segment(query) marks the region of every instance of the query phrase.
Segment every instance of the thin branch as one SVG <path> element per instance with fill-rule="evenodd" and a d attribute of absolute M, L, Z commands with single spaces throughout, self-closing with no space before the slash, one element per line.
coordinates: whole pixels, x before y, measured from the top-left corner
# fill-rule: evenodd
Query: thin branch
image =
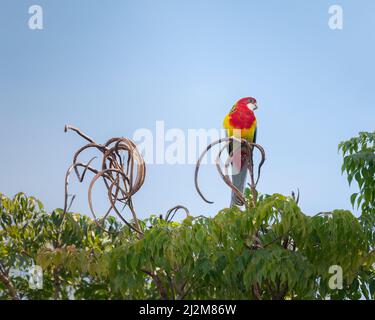
<path fill-rule="evenodd" d="M 141 269 L 140 271 L 150 276 L 153 280 L 162 299 L 164 300 L 168 300 L 168 295 L 167 291 L 164 287 L 162 282 L 159 276 L 153 272 L 149 271 L 145 269 Z"/>
<path fill-rule="evenodd" d="M 58 267 L 55 267 L 53 271 L 53 275 L 54 293 L 54 299 L 56 300 L 60 299 L 61 287 L 61 283 L 59 277 L 59 273 L 60 271 Z"/>
<path fill-rule="evenodd" d="M 4 271 L 6 270 L 1 266 L 2 271 L 0 273 L 0 282 L 2 282 L 6 288 L 10 297 L 14 300 L 20 300 L 16 290 L 8 276 Z"/>

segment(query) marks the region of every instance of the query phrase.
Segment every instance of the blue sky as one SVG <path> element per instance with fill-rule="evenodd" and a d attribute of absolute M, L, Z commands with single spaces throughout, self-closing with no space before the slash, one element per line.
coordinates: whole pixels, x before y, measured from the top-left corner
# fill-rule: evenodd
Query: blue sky
<path fill-rule="evenodd" d="M 0 137 L 0 192 L 10 196 L 20 191 L 39 197 L 49 209 L 63 206 L 64 171 L 70 164 L 73 153 L 84 142 L 73 134 L 64 134 L 63 129 L 67 123 L 77 126 L 101 143 L 114 136 L 131 137 L 137 128 L 154 129 L 156 120 L 164 120 L 167 128 L 221 128 L 223 117 L 238 98 L 251 95 L 258 99 L 258 141 L 267 150 L 267 159 L 259 186 L 259 192 L 289 194 L 298 187 L 301 191 L 301 209 L 308 214 L 338 208 L 351 209 L 349 198 L 351 191 L 340 171 L 341 158 L 337 151 L 337 144 L 361 131 L 374 130 L 375 116 L 373 101 L 375 67 L 375 2 L 371 0 L 351 1 L 300 1 L 292 0 L 242 1 L 238 0 L 124 1 L 85 0 L 43 1 L 3 0 L 0 11 Z M 230 192 L 218 177 L 214 166 L 203 167 L 200 184 L 208 198 L 216 202 L 212 205 L 204 203 L 196 193 L 193 179 L 194 165 L 150 165 L 144 187 L 134 198 L 136 209 L 141 217 L 163 212 L 177 204 L 184 204 L 195 214 L 212 215 L 229 204 Z M 328 7 L 334 4 L 342 5 L 344 12 L 344 30 L 331 30 L 328 26 Z M 44 12 L 44 30 L 28 29 L 28 7 L 33 4 L 42 5 Z M 72 191 L 78 195 L 72 210 L 88 213 L 86 190 L 87 183 L 81 186 L 72 181 Z M 106 197 L 98 192 L 95 200 L 99 210 L 106 206 Z"/>

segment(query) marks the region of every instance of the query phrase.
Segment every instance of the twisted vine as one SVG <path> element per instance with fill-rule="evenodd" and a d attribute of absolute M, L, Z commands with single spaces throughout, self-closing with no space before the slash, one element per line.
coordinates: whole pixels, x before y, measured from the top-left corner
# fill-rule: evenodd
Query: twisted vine
<path fill-rule="evenodd" d="M 223 180 L 237 196 L 240 205 L 245 205 L 246 201 L 245 196 L 233 184 L 228 173 L 228 169 L 233 161 L 233 155 L 229 155 L 224 164 L 224 168 L 222 168 L 221 160 L 221 156 L 224 150 L 228 148 L 230 144 L 239 143 L 241 144 L 241 149 L 245 151 L 248 156 L 245 158 L 245 164 L 248 170 L 250 177 L 250 187 L 252 194 L 252 203 L 254 207 L 257 196 L 256 187 L 259 181 L 261 173 L 261 169 L 265 161 L 265 151 L 261 145 L 254 143 L 252 143 L 244 139 L 240 139 L 233 137 L 226 137 L 215 141 L 207 146 L 200 156 L 197 162 L 194 176 L 196 189 L 201 198 L 206 202 L 211 204 L 214 202 L 207 200 L 207 199 L 200 190 L 198 182 L 198 176 L 201 163 L 203 159 L 209 150 L 216 145 L 224 144 L 219 151 L 215 161 L 217 170 Z M 261 153 L 261 160 L 258 167 L 256 180 L 254 177 L 254 167 L 253 154 L 255 148 Z"/>
<path fill-rule="evenodd" d="M 110 139 L 104 144 L 99 144 L 75 127 L 69 125 L 65 126 L 65 132 L 70 130 L 75 132 L 89 142 L 89 143 L 79 149 L 73 156 L 73 162 L 67 171 L 65 177 L 65 191 L 63 217 L 65 216 L 69 208 L 68 203 L 69 194 L 68 189 L 70 175 L 74 172 L 78 179 L 82 183 L 88 170 L 94 174 L 88 189 L 88 201 L 90 210 L 98 227 L 105 231 L 110 232 L 104 228 L 103 224 L 107 217 L 113 212 L 131 229 L 139 234 L 143 234 L 132 201 L 132 196 L 141 189 L 144 182 L 146 171 L 145 163 L 135 144 L 130 140 L 126 138 L 114 138 Z M 104 216 L 99 220 L 93 205 L 92 196 L 92 192 L 95 185 L 98 180 L 102 180 L 107 190 L 107 194 L 110 204 L 108 209 Z M 92 167 L 92 163 L 98 157 L 94 157 L 87 163 L 83 163 L 78 161 L 79 156 L 85 151 L 92 149 L 100 152 L 102 157 L 100 169 Z M 129 209 L 133 219 L 132 223 L 122 214 L 126 207 Z M 80 168 L 84 169 L 80 174 Z M 121 205 L 122 209 L 117 208 Z"/>
<path fill-rule="evenodd" d="M 145 179 L 146 171 L 145 161 L 136 146 L 130 139 L 124 138 L 111 138 L 104 144 L 99 144 L 92 139 L 77 128 L 69 125 L 65 125 L 65 133 L 69 130 L 73 131 L 86 140 L 88 143 L 76 151 L 73 157 L 73 161 L 66 173 L 65 178 L 64 205 L 62 221 L 70 208 L 75 196 L 73 196 L 69 204 L 69 179 L 72 173 L 74 172 L 79 182 L 83 182 L 87 172 L 91 172 L 94 175 L 89 185 L 88 192 L 88 201 L 90 210 L 95 222 L 99 228 L 109 233 L 114 233 L 105 229 L 104 224 L 108 216 L 112 213 L 116 214 L 123 223 L 140 236 L 143 234 L 133 203 L 132 198 L 142 187 Z M 98 180 L 102 180 L 107 190 L 107 195 L 110 205 L 104 216 L 99 219 L 96 213 L 93 205 L 92 192 L 94 187 Z M 79 156 L 86 150 L 93 149 L 100 152 L 102 157 L 100 169 L 93 167 L 92 164 L 98 157 L 93 157 L 86 163 L 78 161 Z M 190 211 L 184 206 L 178 205 L 168 210 L 165 216 L 166 221 L 171 222 L 178 211 L 182 209 L 187 217 Z M 129 221 L 122 212 L 127 208 L 130 212 L 134 222 Z M 118 206 L 122 206 L 121 210 Z"/>

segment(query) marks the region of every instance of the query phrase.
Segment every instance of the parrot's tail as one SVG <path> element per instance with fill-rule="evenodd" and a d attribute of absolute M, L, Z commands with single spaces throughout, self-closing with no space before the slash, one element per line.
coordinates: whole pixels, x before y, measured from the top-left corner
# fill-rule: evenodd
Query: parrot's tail
<path fill-rule="evenodd" d="M 232 182 L 235 187 L 243 194 L 246 181 L 247 171 L 246 160 L 248 156 L 248 152 L 247 152 L 246 148 L 243 148 L 241 143 L 235 142 L 230 142 L 228 146 L 228 152 L 229 156 L 232 156 Z M 240 206 L 243 205 L 237 195 L 232 191 L 231 195 L 231 199 L 230 208 L 236 205 Z"/>
<path fill-rule="evenodd" d="M 241 165 L 236 164 L 236 161 L 233 161 L 232 166 L 232 182 L 235 187 L 242 193 L 244 192 L 245 182 L 246 184 L 247 170 L 247 166 L 243 163 L 242 158 L 240 161 Z M 235 193 L 235 192 L 232 191 L 231 197 L 231 201 L 230 206 L 232 207 L 236 205 L 240 205 L 241 206 L 242 204 L 240 200 Z M 238 168 L 240 169 L 235 169 Z"/>

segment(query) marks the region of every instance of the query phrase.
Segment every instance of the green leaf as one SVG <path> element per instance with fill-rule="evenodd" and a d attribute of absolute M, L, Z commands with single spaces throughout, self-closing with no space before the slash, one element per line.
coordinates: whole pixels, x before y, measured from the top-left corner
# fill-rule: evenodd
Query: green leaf
<path fill-rule="evenodd" d="M 358 195 L 358 193 L 353 193 L 350 198 L 350 199 L 352 206 L 353 208 L 355 203 L 356 198 Z"/>

